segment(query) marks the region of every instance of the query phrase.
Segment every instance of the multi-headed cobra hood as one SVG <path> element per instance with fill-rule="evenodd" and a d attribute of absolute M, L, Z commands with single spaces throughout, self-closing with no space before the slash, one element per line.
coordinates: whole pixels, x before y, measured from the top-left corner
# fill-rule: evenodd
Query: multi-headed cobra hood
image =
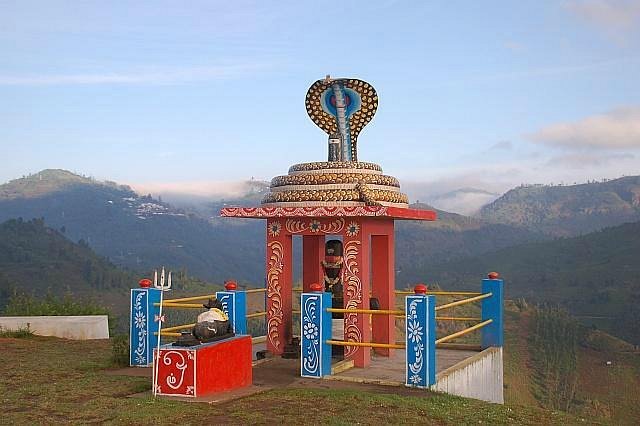
<path fill-rule="evenodd" d="M 271 183 L 271 192 L 263 199 L 263 204 L 292 207 L 321 205 L 326 206 L 389 205 L 401 207 L 408 207 L 408 197 L 400 192 L 398 179 L 382 174 L 382 168 L 374 163 L 357 162 L 357 142 L 360 132 L 371 120 L 377 111 L 378 99 L 376 91 L 369 83 L 356 79 L 333 79 L 328 76 L 324 79 L 316 81 L 308 90 L 305 102 L 307 112 L 314 123 L 329 135 L 328 142 L 328 161 L 297 164 L 290 167 L 288 175 L 275 177 Z"/>

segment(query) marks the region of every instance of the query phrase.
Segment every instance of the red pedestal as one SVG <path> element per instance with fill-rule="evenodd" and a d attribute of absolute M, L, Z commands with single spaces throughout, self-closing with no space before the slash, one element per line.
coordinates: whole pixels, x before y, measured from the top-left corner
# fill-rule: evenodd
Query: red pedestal
<path fill-rule="evenodd" d="M 190 347 L 177 347 L 165 345 L 160 348 L 160 355 L 157 384 L 158 395 L 164 395 L 194 397 L 199 397 L 218 392 L 250 386 L 252 382 L 252 341 L 250 336 L 242 335 L 216 342 Z M 156 355 L 154 349 L 154 360 Z M 156 374 L 154 365 L 154 376 Z"/>
<path fill-rule="evenodd" d="M 224 208 L 221 212 L 222 216 L 267 219 L 266 257 L 267 295 L 267 349 L 274 354 L 281 354 L 292 335 L 292 237 L 300 234 L 303 238 L 303 290 L 308 291 L 312 282 L 323 283 L 323 273 L 320 263 L 324 256 L 324 240 L 331 235 L 342 236 L 344 251 L 343 283 L 345 308 L 369 309 L 369 294 L 379 299 L 381 310 L 395 309 L 394 220 L 436 220 L 436 213 L 432 211 L 380 206 L 327 207 L 327 206 L 312 207 L 284 207 Z M 362 342 L 395 343 L 395 318 L 391 315 L 370 315 L 345 313 L 344 332 L 346 341 Z M 345 346 L 345 357 L 354 360 L 354 366 L 361 367 L 369 365 L 371 349 L 367 347 Z M 390 356 L 390 349 L 379 349 L 378 354 Z"/>

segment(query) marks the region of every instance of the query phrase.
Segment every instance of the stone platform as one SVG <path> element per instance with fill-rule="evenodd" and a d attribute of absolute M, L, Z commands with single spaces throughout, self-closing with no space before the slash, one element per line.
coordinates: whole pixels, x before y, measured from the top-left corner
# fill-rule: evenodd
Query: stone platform
<path fill-rule="evenodd" d="M 400 386 L 404 386 L 405 382 L 405 350 L 395 350 L 392 357 L 384 357 L 373 354 L 371 364 L 366 368 L 351 368 L 326 378 L 326 379 L 378 384 L 382 384 Z M 447 349 L 436 349 L 436 374 L 440 373 L 453 366 L 479 353 L 475 351 L 459 350 Z"/>

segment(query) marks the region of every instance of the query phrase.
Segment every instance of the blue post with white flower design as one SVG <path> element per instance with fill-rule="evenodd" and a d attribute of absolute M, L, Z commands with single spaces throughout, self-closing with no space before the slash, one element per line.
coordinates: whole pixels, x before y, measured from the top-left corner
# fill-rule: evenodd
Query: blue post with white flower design
<path fill-rule="evenodd" d="M 426 285 L 419 284 L 414 288 L 415 294 L 406 296 L 405 300 L 406 328 L 405 332 L 406 340 L 406 368 L 405 385 L 410 387 L 427 388 L 435 383 L 435 341 L 436 337 L 435 316 L 435 296 L 426 294 Z"/>
<path fill-rule="evenodd" d="M 216 299 L 221 302 L 223 306 L 223 310 L 231 322 L 235 334 L 247 334 L 246 303 L 246 292 L 236 290 L 237 284 L 233 281 L 228 281 L 224 284 L 227 291 L 222 291 L 216 292 Z"/>
<path fill-rule="evenodd" d="M 139 288 L 131 290 L 130 315 L 130 366 L 147 367 L 153 363 L 153 350 L 157 345 L 159 336 L 157 334 L 159 327 L 159 322 L 154 320 L 159 313 L 159 306 L 154 305 L 160 302 L 161 290 L 155 288 L 145 287 L 145 285 L 150 284 L 151 280 L 141 280 Z"/>
<path fill-rule="evenodd" d="M 332 295 L 329 291 L 324 293 L 321 285 L 315 283 L 310 285 L 311 293 L 302 293 L 300 302 L 301 310 L 301 377 L 320 378 L 331 374 L 331 346 L 326 342 L 332 338 L 332 329 L 331 314 L 326 310 L 331 307 Z"/>

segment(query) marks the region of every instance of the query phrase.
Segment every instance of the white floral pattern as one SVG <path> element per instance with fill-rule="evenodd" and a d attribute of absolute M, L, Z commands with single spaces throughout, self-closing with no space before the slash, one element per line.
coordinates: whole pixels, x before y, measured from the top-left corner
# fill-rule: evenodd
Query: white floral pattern
<path fill-rule="evenodd" d="M 407 373 L 408 383 L 416 386 L 421 385 L 423 381 L 424 355 L 424 344 L 423 340 L 424 334 L 424 327 L 420 323 L 418 316 L 417 309 L 419 303 L 426 304 L 426 298 L 413 298 L 409 304 L 406 320 L 407 358 L 408 368 Z"/>
<path fill-rule="evenodd" d="M 360 225 L 356 222 L 350 222 L 347 227 L 346 232 L 347 236 L 353 237 L 358 235 L 360 229 Z"/>
<path fill-rule="evenodd" d="M 306 338 L 312 340 L 317 338 L 318 336 L 318 326 L 313 323 L 309 322 L 304 324 L 304 334 Z"/>
<path fill-rule="evenodd" d="M 279 221 L 275 221 L 270 223 L 269 228 L 269 235 L 272 237 L 278 237 L 282 229 L 282 225 Z"/>
<path fill-rule="evenodd" d="M 310 224 L 310 231 L 315 233 L 319 232 L 321 228 L 321 224 L 320 221 L 316 220 L 312 220 Z"/>
<path fill-rule="evenodd" d="M 303 294 L 302 313 L 302 327 L 303 331 L 302 348 L 302 368 L 301 375 L 309 377 L 321 377 L 319 350 L 319 336 L 320 332 L 319 327 L 320 319 L 317 313 L 319 307 L 320 297 L 317 295 L 309 295 Z"/>

